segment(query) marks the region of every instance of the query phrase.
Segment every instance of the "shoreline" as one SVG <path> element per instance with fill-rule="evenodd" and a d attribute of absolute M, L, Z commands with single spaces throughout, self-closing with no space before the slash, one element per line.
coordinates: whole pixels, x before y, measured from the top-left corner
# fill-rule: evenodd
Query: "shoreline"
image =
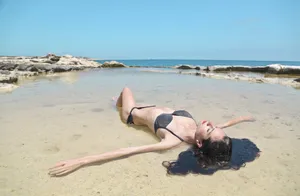
<path fill-rule="evenodd" d="M 81 71 L 94 69 L 113 68 L 142 68 L 149 72 L 155 71 L 156 72 L 168 73 L 168 71 L 160 70 L 158 69 L 168 69 L 177 74 L 186 74 L 212 78 L 216 79 L 220 79 L 252 82 L 257 83 L 263 83 L 278 84 L 299 89 L 300 89 L 300 66 L 292 66 L 277 64 L 272 64 L 264 66 L 250 66 L 238 65 L 234 66 L 222 65 L 205 66 L 189 65 L 184 64 L 173 66 L 150 66 L 128 65 L 115 61 L 106 61 L 102 64 L 90 58 L 82 57 L 74 57 L 70 55 L 58 56 L 54 54 L 49 54 L 45 56 L 0 56 L 0 92 L 11 92 L 19 87 L 18 83 L 19 79 L 22 79 L 30 77 L 47 75 L 55 73 L 62 73 L 76 71 Z"/>

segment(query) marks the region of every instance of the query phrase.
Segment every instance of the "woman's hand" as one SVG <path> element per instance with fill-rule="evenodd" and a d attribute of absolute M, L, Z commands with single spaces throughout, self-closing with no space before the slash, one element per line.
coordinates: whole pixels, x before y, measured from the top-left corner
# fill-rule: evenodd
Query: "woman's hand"
<path fill-rule="evenodd" d="M 74 160 L 63 161 L 58 163 L 53 167 L 49 169 L 49 173 L 47 173 L 51 176 L 59 176 L 64 175 L 73 171 L 79 168 L 84 165 L 84 161 L 81 159 L 72 159 Z"/>

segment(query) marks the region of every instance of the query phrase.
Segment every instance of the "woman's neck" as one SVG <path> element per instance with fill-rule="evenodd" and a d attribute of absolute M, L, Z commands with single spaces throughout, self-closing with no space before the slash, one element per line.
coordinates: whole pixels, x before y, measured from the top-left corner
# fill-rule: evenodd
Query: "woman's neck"
<path fill-rule="evenodd" d="M 197 126 L 195 125 L 190 125 L 189 129 L 190 131 L 189 130 L 189 135 L 187 137 L 186 142 L 190 144 L 196 144 L 195 135 L 197 128 Z"/>

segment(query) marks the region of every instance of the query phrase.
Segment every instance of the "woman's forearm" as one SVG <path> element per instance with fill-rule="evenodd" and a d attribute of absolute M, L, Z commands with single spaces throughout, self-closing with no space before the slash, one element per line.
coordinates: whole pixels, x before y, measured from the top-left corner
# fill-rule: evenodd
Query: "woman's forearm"
<path fill-rule="evenodd" d="M 103 153 L 101 154 L 88 156 L 81 158 L 82 163 L 86 165 L 87 164 L 89 164 L 97 162 L 104 161 L 117 158 L 124 156 L 129 155 L 132 153 L 134 147 L 130 148 L 120 149 L 114 151 Z"/>
<path fill-rule="evenodd" d="M 84 157 L 80 159 L 83 164 L 89 164 L 101 161 L 104 161 L 119 158 L 125 156 L 131 155 L 139 153 L 144 153 L 156 151 L 161 150 L 165 150 L 173 147 L 179 144 L 180 142 L 175 141 L 177 142 L 162 142 L 155 144 L 146 145 L 137 147 L 133 147 L 123 148 L 109 152 L 104 153 L 97 155 L 93 155 Z"/>
<path fill-rule="evenodd" d="M 77 159 L 73 159 L 57 163 L 54 167 L 50 168 L 49 175 L 53 176 L 57 176 L 66 174 L 67 173 L 75 170 L 81 167 L 82 166 L 101 161 L 104 161 L 113 159 L 121 157 L 135 154 L 140 153 L 152 152 L 160 150 L 164 150 L 169 149 L 181 143 L 179 140 L 175 140 L 167 141 L 169 142 L 163 140 L 160 143 L 147 145 L 136 147 L 123 148 L 109 152 L 104 153 L 97 155 L 92 155 Z"/>
<path fill-rule="evenodd" d="M 230 122 L 227 122 L 222 125 L 221 125 L 217 127 L 224 128 L 229 127 L 237 124 L 242 122 L 251 121 L 249 122 L 256 120 L 252 117 L 246 116 L 242 116 L 240 117 L 239 117 L 229 121 Z"/>

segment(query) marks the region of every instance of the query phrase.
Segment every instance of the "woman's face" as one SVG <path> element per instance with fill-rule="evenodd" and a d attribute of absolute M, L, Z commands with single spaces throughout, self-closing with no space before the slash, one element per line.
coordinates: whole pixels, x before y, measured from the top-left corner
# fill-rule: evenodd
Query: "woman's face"
<path fill-rule="evenodd" d="M 213 126 L 213 124 L 209 121 L 203 120 L 205 121 L 202 121 L 198 124 L 197 129 L 195 133 L 195 140 L 199 148 L 200 147 L 202 146 L 202 141 L 205 140 L 210 139 L 211 141 L 215 141 L 222 140 L 226 135 L 224 131 L 220 128 Z"/>

